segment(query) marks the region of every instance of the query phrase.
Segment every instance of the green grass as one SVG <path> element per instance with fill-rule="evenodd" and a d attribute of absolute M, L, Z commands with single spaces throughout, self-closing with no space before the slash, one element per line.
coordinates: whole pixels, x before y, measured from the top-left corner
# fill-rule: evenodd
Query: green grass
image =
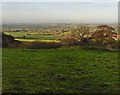
<path fill-rule="evenodd" d="M 75 47 L 77 48 L 71 48 L 51 49 L 32 50 L 30 49 L 3 49 L 3 93 L 9 93 L 7 92 L 16 93 L 21 93 L 19 92 L 26 93 L 33 93 L 48 92 L 75 93 L 117 93 L 118 91 L 118 53 L 116 52 L 97 50 L 87 50 L 79 48 Z"/>
<path fill-rule="evenodd" d="M 39 42 L 37 41 L 42 42 L 61 42 L 57 40 L 46 40 L 34 39 L 22 39 L 16 38 L 15 40 L 21 41 L 24 42 L 34 42 L 36 41 Z"/>
<path fill-rule="evenodd" d="M 26 39 L 35 39 L 48 40 L 54 40 L 58 37 L 57 36 L 51 35 L 46 35 L 42 34 L 44 35 L 28 35 L 27 34 Z"/>
<path fill-rule="evenodd" d="M 10 35 L 11 35 L 17 38 L 18 37 L 22 37 L 27 34 L 25 33 L 27 32 L 5 32 L 5 34 Z"/>
<path fill-rule="evenodd" d="M 64 32 L 64 34 L 71 34 L 71 31 L 67 31 L 69 32 Z"/>
<path fill-rule="evenodd" d="M 27 33 L 35 33 L 33 32 L 5 32 L 5 34 L 11 35 L 15 37 L 15 38 L 21 40 L 19 41 L 26 39 L 24 40 L 29 41 L 34 40 L 32 41 L 37 40 L 49 40 L 53 41 L 54 40 L 59 39 L 59 36 L 55 35 L 47 35 L 43 34 L 37 35 L 31 34 L 33 35 L 27 35 Z M 25 38 L 22 37 L 25 36 Z"/>

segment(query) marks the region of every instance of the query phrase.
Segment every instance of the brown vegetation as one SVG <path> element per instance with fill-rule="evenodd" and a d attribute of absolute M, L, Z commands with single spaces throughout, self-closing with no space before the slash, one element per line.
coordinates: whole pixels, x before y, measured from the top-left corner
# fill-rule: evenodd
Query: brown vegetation
<path fill-rule="evenodd" d="M 117 37 L 117 33 L 113 31 L 115 31 L 116 30 L 112 27 L 107 25 L 99 25 L 98 27 L 97 25 L 96 31 L 91 32 L 89 27 L 85 26 L 81 26 L 72 31 L 74 37 L 80 40 L 80 45 L 85 45 L 85 46 L 87 45 L 92 46 L 90 45 L 102 47 L 117 48 L 117 43 L 116 39 Z"/>
<path fill-rule="evenodd" d="M 99 26 L 98 26 L 95 32 L 95 34 L 94 32 L 91 36 L 91 40 L 92 40 L 94 44 L 101 46 L 107 45 L 108 46 L 109 44 L 109 48 L 114 42 L 115 44 L 115 37 L 117 37 L 117 33 L 113 32 L 114 31 L 116 30 L 112 27 L 105 25 L 101 25 Z"/>
<path fill-rule="evenodd" d="M 55 48 L 59 48 L 63 45 L 61 43 L 53 42 L 45 42 L 33 41 L 35 42 L 27 43 L 23 43 L 19 45 L 19 48 L 23 48 L 34 49 L 46 49 Z"/>

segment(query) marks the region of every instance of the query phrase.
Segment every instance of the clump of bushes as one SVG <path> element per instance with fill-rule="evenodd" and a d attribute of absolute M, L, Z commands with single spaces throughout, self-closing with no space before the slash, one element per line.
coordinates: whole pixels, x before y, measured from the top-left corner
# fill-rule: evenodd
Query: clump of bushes
<path fill-rule="evenodd" d="M 82 46 L 92 46 L 101 48 L 112 49 L 116 49 L 120 48 L 118 46 L 119 40 L 118 42 L 116 41 L 117 33 L 116 33 L 114 28 L 110 26 L 106 25 L 100 25 L 98 26 L 97 26 L 96 30 L 93 32 L 90 31 L 90 27 L 86 26 L 82 26 L 76 27 L 76 28 L 72 30 L 72 36 L 75 38 L 79 39 L 80 43 L 79 45 Z"/>
<path fill-rule="evenodd" d="M 12 35 L 7 35 L 3 33 L 2 34 L 2 47 L 5 48 L 14 48 L 18 47 L 21 42 L 16 40 L 15 39 Z"/>
<path fill-rule="evenodd" d="M 64 46 L 75 46 L 80 44 L 81 43 L 77 40 L 73 38 L 64 38 L 61 40 L 61 44 Z"/>
<path fill-rule="evenodd" d="M 74 35 L 68 34 L 66 35 L 61 39 L 60 43 L 64 46 L 75 46 L 80 44 L 80 41 L 73 36 Z"/>
<path fill-rule="evenodd" d="M 78 45 L 83 46 L 91 46 L 92 44 L 92 42 L 90 38 L 85 37 L 80 40 L 80 44 Z"/>

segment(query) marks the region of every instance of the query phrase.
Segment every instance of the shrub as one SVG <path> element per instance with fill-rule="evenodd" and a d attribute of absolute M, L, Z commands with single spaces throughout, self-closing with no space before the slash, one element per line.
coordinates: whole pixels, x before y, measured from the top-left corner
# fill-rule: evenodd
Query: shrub
<path fill-rule="evenodd" d="M 2 47 L 5 48 L 9 48 L 18 47 L 18 45 L 22 42 L 15 40 L 15 38 L 13 36 L 4 34 L 3 32 L 2 34 Z"/>
<path fill-rule="evenodd" d="M 86 37 L 84 39 L 83 37 L 80 41 L 80 45 L 83 46 L 88 46 L 92 45 L 92 43 L 91 39 L 90 39 Z"/>
<path fill-rule="evenodd" d="M 23 36 L 23 38 L 26 38 L 26 36 Z"/>
<path fill-rule="evenodd" d="M 80 43 L 77 39 L 73 38 L 64 38 L 61 40 L 61 44 L 65 46 L 75 46 L 80 44 Z"/>

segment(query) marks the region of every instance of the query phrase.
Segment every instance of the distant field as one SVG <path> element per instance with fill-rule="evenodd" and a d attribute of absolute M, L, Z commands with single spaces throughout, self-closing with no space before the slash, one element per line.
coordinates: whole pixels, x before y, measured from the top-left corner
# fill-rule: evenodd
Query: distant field
<path fill-rule="evenodd" d="M 24 41 L 28 41 L 29 42 L 37 40 L 41 41 L 50 42 L 58 42 L 57 38 L 58 40 L 59 38 L 59 36 L 55 35 L 47 35 L 43 34 L 39 35 L 26 35 L 29 33 L 33 33 L 31 32 L 26 32 L 28 33 L 24 32 L 5 32 L 5 34 L 11 35 L 15 37 L 17 40 Z M 26 36 L 25 37 L 25 38 L 22 37 Z"/>
<path fill-rule="evenodd" d="M 3 82 L 2 87 L 3 85 L 3 93 L 5 92 L 9 92 L 14 93 L 12 92 L 21 93 L 19 92 L 26 93 L 30 93 L 51 92 L 72 93 L 117 93 L 118 91 L 118 52 L 105 51 L 101 50 L 88 50 L 82 49 L 78 47 L 74 48 L 70 47 L 72 48 L 51 49 L 32 50 L 30 49 L 3 49 L 3 78 Z"/>
<path fill-rule="evenodd" d="M 14 40 L 18 40 L 24 42 L 32 42 L 36 41 L 39 42 L 37 41 L 44 42 L 60 42 L 57 40 L 46 40 L 34 39 L 21 39 L 17 38 Z"/>
<path fill-rule="evenodd" d="M 25 34 L 26 36 L 26 32 L 3 32 L 6 34 L 11 35 L 15 37 L 23 37 Z"/>

